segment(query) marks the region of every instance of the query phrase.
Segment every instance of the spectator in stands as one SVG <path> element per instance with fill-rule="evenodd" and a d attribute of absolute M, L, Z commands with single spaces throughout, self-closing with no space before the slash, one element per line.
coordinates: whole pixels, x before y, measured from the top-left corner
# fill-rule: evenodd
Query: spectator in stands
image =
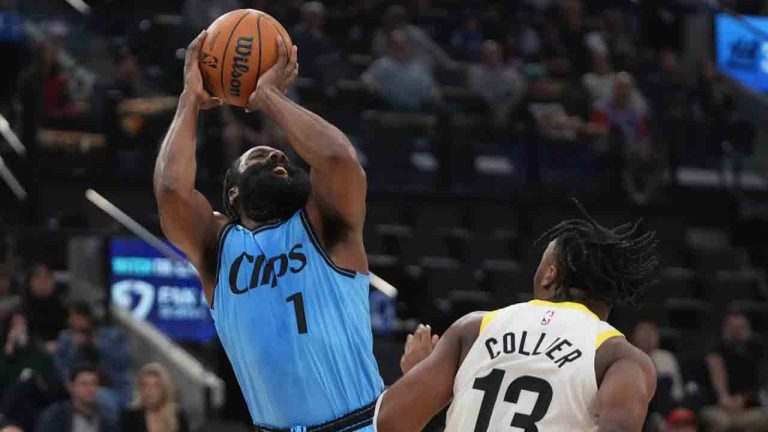
<path fill-rule="evenodd" d="M 497 42 L 489 40 L 483 43 L 482 52 L 482 62 L 470 65 L 468 72 L 468 88 L 481 97 L 492 111 L 498 124 L 507 119 L 511 111 L 521 100 L 525 96 L 526 85 L 521 75 L 515 70 L 503 62 L 501 45 Z"/>
<path fill-rule="evenodd" d="M 660 340 L 657 326 L 654 321 L 644 319 L 636 323 L 630 339 L 631 343 L 647 354 L 655 365 L 657 373 L 657 391 L 649 409 L 649 418 L 658 413 L 659 419 L 673 408 L 680 405 L 684 399 L 684 384 L 679 364 L 674 354 L 668 350 L 660 349 L 659 344 Z"/>
<path fill-rule="evenodd" d="M 636 58 L 638 54 L 638 50 L 635 44 L 637 38 L 628 32 L 624 16 L 620 10 L 616 9 L 609 9 L 603 13 L 603 29 L 604 27 L 603 37 L 611 54 L 614 65 L 618 70 L 629 70 L 633 68 L 636 62 Z"/>
<path fill-rule="evenodd" d="M 724 319 L 722 330 L 722 340 L 706 355 L 706 364 L 713 394 L 716 398 L 716 404 L 702 409 L 702 417 L 710 432 L 741 431 L 761 431 L 768 430 L 768 410 L 762 407 L 759 399 L 761 368 L 764 364 L 765 358 L 763 348 L 753 336 L 747 316 L 737 311 L 729 311 Z"/>
<path fill-rule="evenodd" d="M 573 63 L 573 67 L 574 71 L 580 74 L 586 72 L 589 58 L 589 52 L 587 48 L 587 29 L 585 25 L 585 19 L 584 6 L 580 0 L 566 0 L 561 3 L 561 14 L 559 26 L 560 39 L 565 46 Z"/>
<path fill-rule="evenodd" d="M 461 24 L 452 33 L 450 42 L 454 55 L 458 58 L 467 61 L 476 61 L 480 58 L 483 42 L 483 34 L 479 19 L 473 14 L 468 14 Z"/>
<path fill-rule="evenodd" d="M 666 420 L 666 427 L 663 432 L 697 432 L 698 430 L 697 422 L 695 413 L 689 409 L 685 408 L 676 408 L 669 413 Z"/>
<path fill-rule="evenodd" d="M 391 54 L 398 49 L 396 40 L 392 37 L 393 31 L 397 30 L 402 33 L 409 42 L 412 57 L 429 66 L 436 66 L 450 69 L 456 66 L 454 60 L 434 41 L 424 31 L 408 22 L 406 9 L 399 5 L 392 5 L 387 8 L 382 21 L 382 25 L 374 34 L 371 51 L 375 56 L 380 57 Z"/>
<path fill-rule="evenodd" d="M 371 49 L 373 39 L 378 26 L 380 25 L 385 3 L 381 0 L 364 0 L 350 3 L 350 10 L 347 11 L 347 20 L 349 24 L 349 31 L 345 48 L 352 52 L 360 54 L 368 54 Z"/>
<path fill-rule="evenodd" d="M 85 363 L 95 365 L 102 374 L 102 385 L 99 389 L 98 396 L 98 401 L 104 410 L 105 414 L 112 416 L 116 419 L 120 411 L 126 407 L 130 398 L 131 388 L 128 370 L 131 360 L 127 343 L 122 332 L 117 329 L 106 326 L 97 325 L 90 306 L 87 302 L 76 302 L 69 307 L 69 328 L 61 333 L 54 359 L 56 368 L 60 376 L 66 376 L 67 372 L 76 365 Z"/>
<path fill-rule="evenodd" d="M 606 99 L 610 96 L 616 75 L 613 71 L 609 60 L 606 56 L 602 55 L 593 57 L 592 70 L 582 76 L 582 83 L 588 92 L 593 102 L 596 101 Z"/>
<path fill-rule="evenodd" d="M 189 426 L 186 416 L 179 406 L 175 401 L 175 390 L 167 369 L 159 363 L 151 363 L 144 366 L 139 373 L 136 381 L 135 398 L 130 409 L 124 412 L 121 417 L 121 430 L 135 432 L 189 432 Z"/>
<path fill-rule="evenodd" d="M 22 304 L 22 298 L 14 291 L 13 280 L 14 273 L 9 265 L 0 264 L 0 322 L 4 321 L 13 312 L 19 310 Z"/>
<path fill-rule="evenodd" d="M 28 287 L 25 302 L 25 312 L 27 317 L 31 337 L 36 338 L 44 342 L 49 352 L 55 351 L 56 341 L 61 330 L 65 328 L 67 319 L 67 313 L 63 302 L 57 291 L 56 283 L 51 269 L 45 264 L 38 263 L 32 266 L 28 279 Z"/>
<path fill-rule="evenodd" d="M 51 356 L 46 352 L 45 348 L 29 337 L 26 317 L 20 312 L 16 312 L 8 320 L 7 331 L 2 339 L 3 352 L 0 356 L 0 411 L 4 413 L 10 418 L 26 428 L 31 430 L 40 413 L 49 403 L 58 386 L 58 381 L 55 373 Z"/>
<path fill-rule="evenodd" d="M 391 35 L 391 53 L 375 60 L 361 76 L 361 80 L 368 89 L 396 109 L 415 111 L 423 109 L 435 102 L 439 97 L 437 84 L 429 67 L 413 54 L 411 40 L 406 32 L 401 30 L 394 30 Z"/>
<path fill-rule="evenodd" d="M 596 102 L 593 109 L 593 121 L 599 125 L 606 134 L 613 128 L 618 129 L 623 136 L 627 147 L 640 147 L 649 137 L 649 131 L 646 105 L 636 89 L 634 77 L 626 72 L 620 72 L 613 81 L 613 85 L 609 96 Z"/>
<path fill-rule="evenodd" d="M 68 375 L 67 387 L 70 394 L 70 400 L 56 403 L 46 409 L 37 424 L 35 431 L 40 432 L 110 432 L 117 431 L 117 424 L 113 421 L 100 408 L 96 401 L 100 383 L 100 375 L 96 367 L 83 365 L 73 368 Z"/>
<path fill-rule="evenodd" d="M 219 0 L 215 1 L 201 0 L 184 0 L 183 12 L 186 24 L 198 32 L 202 29 L 206 28 L 216 19 L 225 13 L 242 7 L 238 0 Z"/>
<path fill-rule="evenodd" d="M 24 430 L 18 425 L 14 423 L 6 423 L 1 426 L 0 427 L 0 432 L 24 432 Z"/>
<path fill-rule="evenodd" d="M 300 49 L 299 54 L 299 62 L 301 65 L 301 76 L 315 79 L 320 77 L 320 69 L 324 61 L 327 62 L 336 51 L 333 41 L 327 36 L 324 29 L 326 13 L 325 8 L 321 2 L 317 1 L 308 1 L 301 6 L 301 13 L 302 19 L 295 29 L 292 35 L 293 40 Z"/>

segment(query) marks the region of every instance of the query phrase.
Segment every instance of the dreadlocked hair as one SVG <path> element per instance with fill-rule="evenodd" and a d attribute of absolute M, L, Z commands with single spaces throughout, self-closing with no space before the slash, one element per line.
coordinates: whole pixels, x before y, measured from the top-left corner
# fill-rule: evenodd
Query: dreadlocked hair
<path fill-rule="evenodd" d="M 535 243 L 555 241 L 555 250 L 558 273 L 555 282 L 556 294 L 567 300 L 575 300 L 573 290 L 582 290 L 589 298 L 610 303 L 635 304 L 638 298 L 653 282 L 651 275 L 655 270 L 659 262 L 655 249 L 657 244 L 655 232 L 651 231 L 642 233 L 640 227 L 642 220 L 621 225 L 612 229 L 604 227 L 597 223 L 577 200 L 573 200 L 582 217 L 561 222 L 542 235 Z"/>
<path fill-rule="evenodd" d="M 240 178 L 239 165 L 239 158 L 233 162 L 231 167 L 227 171 L 224 178 L 222 197 L 224 212 L 231 222 L 237 221 L 240 218 L 235 208 L 230 203 L 228 191 L 237 184 Z"/>

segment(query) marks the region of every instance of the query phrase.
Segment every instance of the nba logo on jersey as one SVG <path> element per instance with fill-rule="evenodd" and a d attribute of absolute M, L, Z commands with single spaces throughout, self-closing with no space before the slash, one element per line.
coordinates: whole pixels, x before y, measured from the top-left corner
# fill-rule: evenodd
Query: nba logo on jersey
<path fill-rule="evenodd" d="M 546 326 L 550 324 L 554 316 L 555 312 L 555 310 L 548 310 L 544 316 L 541 321 L 541 325 Z"/>

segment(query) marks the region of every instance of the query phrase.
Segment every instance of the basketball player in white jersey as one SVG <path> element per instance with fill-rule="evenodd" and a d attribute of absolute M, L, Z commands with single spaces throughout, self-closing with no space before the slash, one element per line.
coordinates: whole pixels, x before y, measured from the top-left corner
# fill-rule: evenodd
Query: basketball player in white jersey
<path fill-rule="evenodd" d="M 421 431 L 432 417 L 452 401 L 446 420 L 445 432 L 589 431 L 612 432 L 641 431 L 656 384 L 656 372 L 649 357 L 626 340 L 621 333 L 605 321 L 614 303 L 633 299 L 648 283 L 647 277 L 657 265 L 654 232 L 640 234 L 637 224 L 628 224 L 611 230 L 600 226 L 579 206 L 584 218 L 562 222 L 541 237 L 549 243 L 534 277 L 534 300 L 490 312 L 476 312 L 459 319 L 442 336 L 430 354 L 416 354 L 427 358 L 415 365 L 414 353 L 429 352 L 434 342 L 428 327 L 421 326 L 409 341 L 402 364 L 405 375 L 380 397 L 374 422 L 379 432 L 400 432 Z"/>

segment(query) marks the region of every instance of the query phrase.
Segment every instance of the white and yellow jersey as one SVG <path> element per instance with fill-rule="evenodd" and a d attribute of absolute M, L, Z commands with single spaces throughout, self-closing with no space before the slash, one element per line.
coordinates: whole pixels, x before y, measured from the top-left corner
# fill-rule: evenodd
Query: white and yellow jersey
<path fill-rule="evenodd" d="M 591 431 L 597 427 L 597 385 L 595 373 L 595 353 L 605 340 L 622 334 L 581 304 L 569 302 L 556 303 L 538 300 L 517 304 L 487 314 L 482 321 L 479 335 L 459 369 L 454 382 L 454 398 L 447 415 L 446 432 Z"/>

